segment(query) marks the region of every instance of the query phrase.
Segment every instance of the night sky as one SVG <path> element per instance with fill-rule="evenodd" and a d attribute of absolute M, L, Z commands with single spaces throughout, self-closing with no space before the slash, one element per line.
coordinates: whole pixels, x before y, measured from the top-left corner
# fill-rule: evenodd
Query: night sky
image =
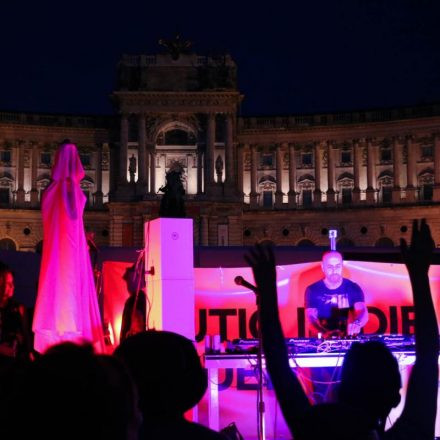
<path fill-rule="evenodd" d="M 215 2 L 121 1 L 111 5 L 106 1 L 70 2 L 4 2 L 1 7 L 0 46 L 0 110 L 14 110 L 34 112 L 96 114 L 111 114 L 113 110 L 109 98 L 114 86 L 117 61 L 123 53 L 157 53 L 163 51 L 157 43 L 159 38 L 171 38 L 178 30 L 183 38 L 191 40 L 195 51 L 200 54 L 227 51 L 232 55 L 238 66 L 239 89 L 245 96 L 241 111 L 243 115 L 275 115 L 377 108 L 440 102 L 440 2 L 433 0 L 372 0 L 272 1 L 261 3 L 242 0 Z"/>

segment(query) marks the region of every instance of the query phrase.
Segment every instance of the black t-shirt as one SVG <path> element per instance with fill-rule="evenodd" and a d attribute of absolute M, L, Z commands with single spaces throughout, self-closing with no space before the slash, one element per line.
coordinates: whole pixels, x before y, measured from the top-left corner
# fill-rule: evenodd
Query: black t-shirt
<path fill-rule="evenodd" d="M 323 280 L 321 280 L 307 287 L 305 295 L 305 308 L 316 308 L 318 312 L 318 318 L 323 326 L 330 330 L 343 329 L 340 327 L 345 325 L 348 317 L 348 311 L 353 309 L 355 302 L 364 302 L 364 295 L 359 285 L 349 280 L 344 278 L 341 285 L 335 289 L 328 289 Z"/>

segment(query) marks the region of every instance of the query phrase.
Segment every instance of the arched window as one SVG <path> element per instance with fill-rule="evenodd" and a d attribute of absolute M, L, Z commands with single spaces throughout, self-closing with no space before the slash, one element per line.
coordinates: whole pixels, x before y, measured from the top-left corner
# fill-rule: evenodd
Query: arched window
<path fill-rule="evenodd" d="M 354 177 L 351 173 L 345 172 L 338 177 L 337 182 L 338 189 L 340 196 L 340 202 L 343 204 L 351 204 L 352 200 L 352 193 L 354 185 Z"/>
<path fill-rule="evenodd" d="M 6 205 L 10 203 L 14 180 L 13 176 L 9 173 L 7 172 L 4 172 L 0 173 L 0 204 L 2 205 Z"/>
<path fill-rule="evenodd" d="M 392 171 L 386 170 L 379 174 L 378 179 L 380 199 L 381 203 L 387 204 L 392 202 L 393 175 Z"/>
<path fill-rule="evenodd" d="M 41 201 L 42 195 L 44 191 L 50 183 L 51 182 L 50 175 L 45 173 L 45 174 L 40 175 L 37 179 L 37 188 L 39 196 L 39 200 Z"/>
<path fill-rule="evenodd" d="M 17 248 L 16 244 L 12 239 L 8 238 L 2 238 L 4 239 L 0 239 L 0 250 L 10 250 L 14 251 L 18 249 Z"/>
<path fill-rule="evenodd" d="M 375 247 L 383 247 L 387 248 L 394 247 L 394 243 L 390 238 L 386 237 L 382 237 L 378 239 L 375 244 Z"/>
<path fill-rule="evenodd" d="M 300 195 L 300 202 L 303 207 L 307 208 L 312 206 L 313 200 L 313 192 L 315 188 L 315 180 L 313 176 L 309 174 L 307 174 L 300 177 L 298 181 L 298 188 Z"/>
<path fill-rule="evenodd" d="M 180 126 L 181 124 L 166 128 L 158 134 L 156 144 L 159 145 L 182 146 L 195 145 L 196 143 L 196 138 L 193 132 L 189 128 Z"/>
<path fill-rule="evenodd" d="M 351 239 L 344 237 L 340 239 L 339 239 L 337 243 L 338 247 L 343 248 L 350 247 L 354 247 L 355 245 L 355 244 Z"/>
<path fill-rule="evenodd" d="M 262 204 L 263 207 L 271 208 L 273 205 L 273 195 L 276 189 L 276 180 L 273 176 L 269 175 L 265 175 L 260 178 L 259 182 L 258 191 L 261 196 Z"/>
<path fill-rule="evenodd" d="M 425 201 L 432 201 L 433 196 L 434 180 L 434 174 L 432 169 L 428 168 L 419 173 L 418 178 L 418 184 L 420 191 L 420 200 Z"/>
<path fill-rule="evenodd" d="M 94 186 L 94 182 L 92 178 L 90 176 L 86 176 L 80 181 L 80 186 L 83 192 L 86 197 L 86 207 L 89 207 L 91 202 L 91 195 L 93 191 Z"/>

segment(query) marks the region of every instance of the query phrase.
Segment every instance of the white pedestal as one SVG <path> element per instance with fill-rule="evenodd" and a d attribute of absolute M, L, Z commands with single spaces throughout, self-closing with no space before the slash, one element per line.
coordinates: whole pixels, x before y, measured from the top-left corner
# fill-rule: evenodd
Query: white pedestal
<path fill-rule="evenodd" d="M 154 269 L 154 274 L 147 275 L 147 295 L 149 302 L 148 327 L 152 329 L 172 331 L 193 340 L 195 336 L 194 270 L 193 261 L 193 224 L 192 219 L 159 218 L 144 224 L 146 270 Z"/>

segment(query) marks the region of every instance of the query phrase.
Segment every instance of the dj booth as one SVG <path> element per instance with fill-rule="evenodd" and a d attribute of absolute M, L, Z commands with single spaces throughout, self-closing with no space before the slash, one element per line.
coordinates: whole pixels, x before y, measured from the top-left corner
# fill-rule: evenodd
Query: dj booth
<path fill-rule="evenodd" d="M 205 365 L 209 374 L 209 390 L 197 408 L 197 417 L 200 423 L 209 425 L 215 429 L 223 428 L 233 422 L 246 439 L 255 438 L 256 426 L 256 360 L 255 340 L 249 340 L 258 336 L 258 328 L 255 297 L 253 292 L 235 283 L 235 277 L 240 276 L 253 282 L 252 272 L 242 260 L 243 250 L 220 249 L 223 257 L 210 261 L 195 255 L 194 284 L 195 295 L 194 314 L 196 343 L 199 354 L 204 354 Z M 363 329 L 365 340 L 380 338 L 392 349 L 400 364 L 403 385 L 401 405 L 389 415 L 392 423 L 398 417 L 403 407 L 407 380 L 414 358 L 412 341 L 396 335 L 409 335 L 414 333 L 414 310 L 411 288 L 406 268 L 393 259 L 388 262 L 358 261 L 352 256 L 344 261 L 343 276 L 357 283 L 363 290 L 369 316 L 368 322 Z M 320 368 L 340 365 L 351 342 L 347 340 L 326 341 L 311 339 L 305 312 L 304 294 L 307 287 L 323 277 L 320 263 L 321 251 L 315 248 L 309 259 L 302 251 L 296 261 L 291 261 L 295 252 L 288 248 L 285 258 L 277 247 L 277 285 L 279 313 L 284 335 L 292 339 L 287 341 L 291 366 L 296 369 L 301 379 Z M 122 276 L 133 261 L 105 261 L 103 265 L 104 307 L 104 320 L 111 336 L 110 341 L 117 346 L 123 306 L 128 296 Z M 264 389 L 267 439 L 289 438 L 289 432 L 280 411 L 273 391 L 268 382 Z M 440 321 L 440 265 L 433 265 L 430 270 L 430 281 L 433 300 Z M 221 342 L 222 353 L 211 353 L 205 352 L 205 341 L 210 338 Z M 302 382 L 306 392 L 310 392 L 311 382 L 305 378 Z M 440 435 L 440 416 L 436 428 L 436 435 Z M 150 295 L 156 292 L 150 287 Z"/>
<path fill-rule="evenodd" d="M 370 336 L 361 336 L 355 339 L 341 339 L 323 340 L 311 338 L 290 338 L 285 341 L 289 357 L 290 367 L 294 370 L 329 367 L 338 367 L 342 366 L 345 354 L 353 342 L 363 343 L 371 340 L 383 342 L 391 351 L 397 360 L 401 371 L 415 362 L 415 342 L 413 336 L 390 335 L 374 335 Z M 204 364 L 208 374 L 208 422 L 210 428 L 217 430 L 221 428 L 219 415 L 220 411 L 219 380 L 219 369 L 249 369 L 254 370 L 257 376 L 258 360 L 257 356 L 258 341 L 254 339 L 237 339 L 228 344 L 227 352 L 223 353 L 209 354 L 204 354 Z M 263 370 L 265 367 L 265 361 L 263 357 Z"/>

